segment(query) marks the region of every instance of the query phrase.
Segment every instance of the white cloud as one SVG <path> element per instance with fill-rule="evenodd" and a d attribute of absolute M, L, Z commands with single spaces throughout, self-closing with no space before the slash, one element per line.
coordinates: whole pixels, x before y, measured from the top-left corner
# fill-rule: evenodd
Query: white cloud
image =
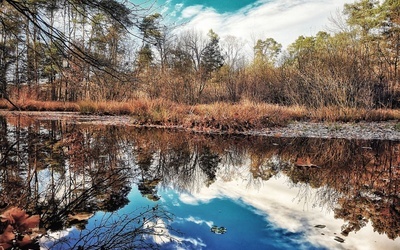
<path fill-rule="evenodd" d="M 221 14 L 210 8 L 205 8 L 201 5 L 191 6 L 182 10 L 182 18 L 190 18 L 191 20 L 187 23 L 186 28 L 195 29 L 206 32 L 211 28 L 221 36 L 230 35 L 246 38 L 250 43 L 255 39 L 264 39 L 271 36 L 285 47 L 296 40 L 299 35 L 315 35 L 319 30 L 324 30 L 329 23 L 329 17 L 335 14 L 336 11 L 343 8 L 344 3 L 354 2 L 351 0 L 299 0 L 295 1 L 291 0 L 274 0 L 272 1 L 260 1 L 255 5 L 246 7 L 235 13 Z"/>
<path fill-rule="evenodd" d="M 193 18 L 191 17 L 202 15 L 203 6 L 201 5 L 195 5 L 186 8 L 182 10 L 182 18 Z"/>
<path fill-rule="evenodd" d="M 205 224 L 209 227 L 211 228 L 212 227 L 214 223 L 212 221 L 208 221 L 202 220 L 198 218 L 196 218 L 192 216 L 189 217 L 185 220 L 191 222 L 192 222 L 199 225 Z"/>
<path fill-rule="evenodd" d="M 174 10 L 176 11 L 180 11 L 182 9 L 183 5 L 183 3 L 179 3 L 181 4 L 176 4 Z"/>
<path fill-rule="evenodd" d="M 173 17 L 175 17 L 179 14 L 177 13 L 180 12 L 183 6 L 183 5 L 181 2 L 180 4 L 176 4 L 173 10 L 169 15 Z"/>

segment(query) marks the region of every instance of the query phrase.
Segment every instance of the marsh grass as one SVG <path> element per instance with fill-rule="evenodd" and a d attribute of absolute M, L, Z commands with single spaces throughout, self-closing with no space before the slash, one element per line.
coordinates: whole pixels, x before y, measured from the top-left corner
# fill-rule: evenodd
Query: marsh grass
<path fill-rule="evenodd" d="M 17 107 L 13 106 L 9 101 L 2 99 L 0 101 L 0 108 L 3 109 L 13 110 L 30 111 L 78 111 L 79 108 L 77 103 L 71 102 L 66 102 L 46 101 L 40 101 L 29 99 L 20 99 L 16 101 L 13 101 L 13 104 Z"/>
<path fill-rule="evenodd" d="M 331 107 L 327 107 L 316 109 L 310 109 L 300 106 L 292 106 L 288 107 L 262 103 L 258 103 L 247 100 L 243 100 L 238 103 L 233 103 L 218 102 L 210 104 L 189 105 L 179 104 L 163 99 L 158 99 L 152 100 L 144 98 L 122 102 L 111 101 L 99 102 L 90 101 L 70 102 L 51 102 L 39 101 L 28 99 L 21 99 L 13 102 L 18 106 L 20 110 L 39 111 L 73 111 L 91 115 L 127 115 L 132 116 L 135 123 L 139 125 L 149 125 L 176 126 L 198 130 L 209 131 L 226 131 L 231 132 L 240 131 L 255 130 L 267 127 L 284 126 L 293 121 L 338 122 L 379 121 L 396 120 L 400 120 L 400 111 L 391 109 L 380 109 L 368 110 L 345 108 Z M 12 110 L 16 110 L 7 100 L 0 100 L 0 108 Z"/>
<path fill-rule="evenodd" d="M 242 130 L 253 129 L 261 127 L 284 126 L 293 119 L 298 120 L 304 118 L 306 114 L 304 109 L 297 107 L 292 108 L 262 103 L 256 103 L 248 101 L 243 101 L 237 104 L 217 103 L 205 105 L 198 105 L 193 107 L 193 115 L 192 113 L 193 121 L 197 126 L 215 128 L 222 130 Z"/>

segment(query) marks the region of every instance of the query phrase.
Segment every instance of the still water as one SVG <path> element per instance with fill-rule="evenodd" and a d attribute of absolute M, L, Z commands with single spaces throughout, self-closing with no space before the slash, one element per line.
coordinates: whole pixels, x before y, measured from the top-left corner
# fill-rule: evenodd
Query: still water
<path fill-rule="evenodd" d="M 400 142 L 377 140 L 370 141 L 338 139 L 286 138 L 246 136 L 206 135 L 164 130 L 105 125 L 98 122 L 58 120 L 42 120 L 24 115 L 0 117 L 0 211 L 2 218 L 0 225 L 0 246 L 11 248 L 17 246 L 23 249 L 291 249 L 400 249 Z"/>

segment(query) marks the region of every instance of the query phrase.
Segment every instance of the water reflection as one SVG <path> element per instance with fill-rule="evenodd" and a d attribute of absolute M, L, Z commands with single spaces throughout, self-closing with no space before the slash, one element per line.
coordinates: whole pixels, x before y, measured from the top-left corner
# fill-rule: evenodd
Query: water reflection
<path fill-rule="evenodd" d="M 162 193 L 169 189 L 183 195 L 190 194 L 192 200 L 209 187 L 221 185 L 228 187 L 233 180 L 241 180 L 245 188 L 236 191 L 246 196 L 246 189 L 269 191 L 264 187 L 283 177 L 287 180 L 286 185 L 298 188 L 296 200 L 319 207 L 325 211 L 333 211 L 335 218 L 343 220 L 339 240 L 360 231 L 370 223 L 377 233 L 386 235 L 388 240 L 398 238 L 400 234 L 400 168 L 399 141 L 369 141 L 337 139 L 333 140 L 310 138 L 287 138 L 202 135 L 178 132 L 85 124 L 68 123 L 64 121 L 40 121 L 21 116 L 14 116 L 6 118 L 0 117 L 0 177 L 0 213 L 11 207 L 21 208 L 31 215 L 40 215 L 41 237 L 48 237 L 54 232 L 78 228 L 83 232 L 85 228 L 91 231 L 83 238 L 77 234 L 69 247 L 92 246 L 101 239 L 93 240 L 106 228 L 121 234 L 102 234 L 112 238 L 103 248 L 117 249 L 117 242 L 124 242 L 118 247 L 151 244 L 143 235 L 156 235 L 162 243 L 176 240 L 169 232 L 168 222 L 172 217 L 168 212 L 154 206 L 132 211 L 133 215 L 128 219 L 117 213 L 130 202 L 127 197 L 136 184 L 141 195 L 154 202 L 159 201 Z M 89 219 L 101 212 L 105 212 L 103 219 L 97 219 L 97 225 L 88 224 Z M 116 219 L 109 214 L 122 218 L 117 226 L 103 226 Z M 130 243 L 120 239 L 129 234 L 135 236 Z M 251 203 L 255 207 L 256 194 Z M 57 244 L 46 246 L 57 248 Z"/>

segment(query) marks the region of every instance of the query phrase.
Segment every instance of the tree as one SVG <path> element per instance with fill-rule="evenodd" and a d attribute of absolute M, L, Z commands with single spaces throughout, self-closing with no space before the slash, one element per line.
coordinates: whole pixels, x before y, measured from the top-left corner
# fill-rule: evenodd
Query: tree
<path fill-rule="evenodd" d="M 396 99 L 395 95 L 400 95 L 398 92 L 399 78 L 398 65 L 400 58 L 400 46 L 398 45 L 400 40 L 399 18 L 400 14 L 400 4 L 396 1 L 388 0 L 384 1 L 366 0 L 362 0 L 351 4 L 345 4 L 344 13 L 347 17 L 347 23 L 354 29 L 360 40 L 361 54 L 364 67 L 368 67 L 371 77 L 376 82 L 374 89 L 375 104 L 378 106 L 384 105 L 390 107 L 399 104 L 394 102 Z"/>
<path fill-rule="evenodd" d="M 223 66 L 224 60 L 223 55 L 222 57 L 222 52 L 219 46 L 219 37 L 213 30 L 209 30 L 208 35 L 209 40 L 204 48 L 201 53 L 199 72 L 199 82 L 197 98 L 200 98 L 204 89 L 206 85 L 207 80 L 211 78 L 211 73 L 219 69 Z"/>
<path fill-rule="evenodd" d="M 315 37 L 310 36 L 310 37 L 299 36 L 294 43 L 290 44 L 288 47 L 288 51 L 292 60 L 297 63 L 297 67 L 300 69 L 304 68 L 303 64 L 307 63 L 307 61 L 312 60 L 313 54 L 315 50 Z"/>
<path fill-rule="evenodd" d="M 203 57 L 205 49 L 208 43 L 204 36 L 200 32 L 193 30 L 188 30 L 179 34 L 177 41 L 172 47 L 171 52 L 169 55 L 168 60 L 169 67 L 174 68 L 174 76 L 177 80 L 175 81 L 183 91 L 184 98 L 185 102 L 192 104 L 199 100 L 199 98 L 206 84 L 206 74 L 203 68 Z"/>
<path fill-rule="evenodd" d="M 138 71 L 140 74 L 140 72 L 148 70 L 152 63 L 154 58 L 153 53 L 149 44 L 145 44 L 138 52 L 137 60 L 136 65 Z"/>
<path fill-rule="evenodd" d="M 219 46 L 219 37 L 212 29 L 208 32 L 208 36 L 209 40 L 207 44 L 202 52 L 201 57 L 201 66 L 202 76 L 206 78 L 210 76 L 211 73 L 217 70 L 223 66 L 224 62 L 224 57 L 222 56 L 222 52 Z"/>
<path fill-rule="evenodd" d="M 258 39 L 256 43 L 253 48 L 254 54 L 254 58 L 249 68 L 248 73 L 249 79 L 249 83 L 246 87 L 246 97 L 253 100 L 270 102 L 275 103 L 279 99 L 277 96 L 280 91 L 279 88 L 280 83 L 277 79 L 276 74 L 277 59 L 281 51 L 282 45 L 277 42 L 272 38 L 268 38 L 264 40 Z"/>
<path fill-rule="evenodd" d="M 277 42 L 272 38 L 268 38 L 263 41 L 262 39 L 257 40 L 256 44 L 254 47 L 254 57 L 255 64 L 262 65 L 268 64 L 269 65 L 274 65 L 277 61 L 277 59 L 281 51 L 282 47 L 282 45 Z"/>
<path fill-rule="evenodd" d="M 399 1 L 391 0 L 387 0 L 383 2 L 380 8 L 382 18 L 380 23 L 382 31 L 382 38 L 384 41 L 380 43 L 379 49 L 382 54 L 383 60 L 388 65 L 388 69 L 382 69 L 380 76 L 380 82 L 383 82 L 386 72 L 386 81 L 388 81 L 388 88 L 390 92 L 391 90 L 390 101 L 391 105 L 398 94 L 391 92 L 399 88 L 400 82 L 400 72 L 399 72 L 400 54 L 400 5 Z M 393 103 L 398 106 L 399 104 Z"/>
<path fill-rule="evenodd" d="M 193 63 L 192 58 L 190 54 L 185 48 L 181 40 L 177 40 L 174 44 L 170 45 L 166 63 L 168 70 L 164 71 L 163 78 L 164 83 L 163 86 L 164 90 L 163 91 L 164 97 L 178 103 L 190 103 L 194 96 L 192 87 L 194 72 L 195 72 Z"/>
<path fill-rule="evenodd" d="M 239 38 L 232 36 L 226 36 L 222 41 L 222 46 L 225 62 L 223 67 L 219 70 L 218 75 L 220 82 L 224 84 L 226 89 L 225 91 L 228 96 L 229 101 L 233 101 L 234 102 L 239 101 L 244 85 L 243 81 L 244 81 L 243 77 L 244 75 L 246 64 L 246 57 L 243 48 L 246 43 Z"/>
<path fill-rule="evenodd" d="M 69 61 L 81 61 L 83 74 L 89 76 L 88 70 L 84 73 L 85 65 L 89 65 L 93 68 L 116 78 L 120 76 L 117 63 L 119 43 L 115 38 L 120 41 L 122 31 L 127 32 L 134 24 L 133 18 L 140 18 L 141 5 L 135 5 L 131 8 L 127 3 L 115 0 L 61 1 L 46 1 L 40 0 L 26 1 L 4 0 L 0 2 L 1 11 L 0 20 L 3 25 L 18 20 L 24 21 L 25 25 L 14 24 L 14 28 L 25 28 L 26 33 L 22 35 L 21 31 L 8 33 L 13 35 L 18 43 L 18 51 L 26 51 L 26 69 L 27 83 L 31 81 L 38 83 L 40 77 L 47 76 L 52 84 L 57 71 L 62 69 L 62 59 Z M 85 32 L 92 29 L 85 27 L 85 20 L 95 20 L 96 13 L 104 16 L 106 24 L 97 23 L 103 27 L 108 40 L 105 44 L 108 54 L 93 53 L 85 45 Z M 21 56 L 17 59 L 9 58 L 3 65 L 22 62 Z M 53 22 L 56 15 L 64 19 L 64 28 L 59 28 L 62 22 Z M 3 78 L 0 86 L 7 86 L 8 80 Z M 52 85 L 52 99 L 55 99 L 55 86 Z M 82 19 L 82 27 L 75 24 Z M 109 56 L 110 60 L 104 60 L 104 56 Z M 11 68 L 3 67 L 5 72 Z M 78 31 L 82 33 L 80 37 L 77 35 Z M 7 91 L 4 87 L 0 91 Z M 18 69 L 23 68 L 18 64 Z M 51 48 L 48 52 L 46 48 Z"/>
<path fill-rule="evenodd" d="M 161 71 L 164 72 L 167 62 L 167 58 L 170 52 L 169 44 L 170 32 L 173 27 L 168 27 L 162 24 L 163 16 L 157 13 L 144 17 L 139 27 L 143 37 L 142 40 L 143 43 L 142 48 L 146 44 L 150 44 L 155 47 L 155 48 L 158 53 L 158 58 L 160 62 Z"/>
<path fill-rule="evenodd" d="M 375 0 L 360 0 L 362 1 L 355 2 L 351 4 L 344 4 L 344 14 L 348 16 L 347 23 L 352 26 L 356 26 L 360 29 L 363 36 L 367 35 L 372 31 L 379 26 L 379 18 L 378 7 L 379 1 Z"/>
<path fill-rule="evenodd" d="M 11 75 L 10 72 L 11 66 L 15 64 L 19 59 L 18 57 L 19 51 L 18 49 L 21 32 L 23 28 L 23 21 L 16 11 L 7 4 L 4 4 L 0 12 L 0 72 L 0 97 L 8 99 L 7 86 L 7 81 L 12 80 L 18 81 L 13 77 L 8 77 Z"/>
<path fill-rule="evenodd" d="M 36 1 L 24 1 L 24 2 L 12 0 L 6 0 L 1 3 L 6 2 L 13 8 L 23 16 L 35 27 L 41 32 L 41 36 L 48 39 L 56 44 L 58 49 L 67 54 L 69 53 L 94 66 L 101 68 L 103 66 L 96 58 L 82 50 L 81 46 L 73 42 L 68 40 L 66 34 L 53 25 L 47 22 L 45 15 L 40 13 L 36 8 Z M 132 11 L 126 5 L 114 0 L 91 0 L 87 1 L 79 2 L 67 1 L 71 5 L 75 8 L 81 7 L 82 8 L 96 10 L 103 13 L 113 20 L 127 28 L 133 25 L 130 15 Z M 39 1 L 39 7 L 47 7 L 54 4 L 54 1 Z"/>

